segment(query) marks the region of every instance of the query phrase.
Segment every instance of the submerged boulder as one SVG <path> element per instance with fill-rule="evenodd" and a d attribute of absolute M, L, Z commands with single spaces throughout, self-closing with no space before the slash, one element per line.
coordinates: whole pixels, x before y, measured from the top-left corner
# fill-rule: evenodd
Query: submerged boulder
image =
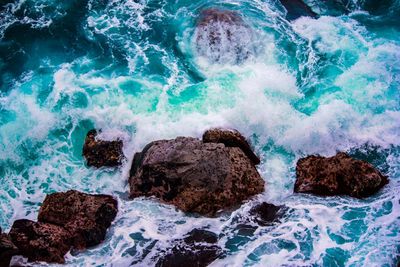
<path fill-rule="evenodd" d="M 205 143 L 198 139 L 187 137 L 179 137 L 172 140 L 163 140 L 152 142 L 145 147 L 142 152 L 135 154 L 131 169 L 129 181 L 131 197 L 150 196 L 155 196 L 165 203 L 172 204 L 183 211 L 197 213 L 213 217 L 219 210 L 228 209 L 240 204 L 245 200 L 264 191 L 264 182 L 252 162 L 239 147 L 231 147 L 221 143 Z"/>
<path fill-rule="evenodd" d="M 284 6 L 287 11 L 286 19 L 290 20 L 294 20 L 300 17 L 305 16 L 311 17 L 313 18 L 317 18 L 318 16 L 312 9 L 301 0 L 280 0 L 281 4 Z"/>
<path fill-rule="evenodd" d="M 163 254 L 156 264 L 157 267 L 184 267 L 188 266 L 197 267 L 205 267 L 222 255 L 223 251 L 217 244 L 218 238 L 215 233 L 201 229 L 194 229 L 182 239 L 176 241 L 177 244 L 171 249 Z"/>
<path fill-rule="evenodd" d="M 211 129 L 206 131 L 203 135 L 202 139 L 204 143 L 223 143 L 227 147 L 239 147 L 255 165 L 259 165 L 260 161 L 259 157 L 254 153 L 251 147 L 245 138 L 241 134 L 241 133 L 236 130 L 227 130 L 217 128 Z"/>
<path fill-rule="evenodd" d="M 97 136 L 98 135 L 97 131 L 93 129 L 88 132 L 85 141 L 83 148 L 83 155 L 85 158 L 88 166 L 101 167 L 113 167 L 121 165 L 124 155 L 122 150 L 123 144 L 122 140 L 107 141 L 98 139 Z"/>
<path fill-rule="evenodd" d="M 364 161 L 358 160 L 351 157 L 345 153 L 340 153 L 332 157 L 310 156 L 301 159 L 297 162 L 296 171 L 296 181 L 294 191 L 304 193 L 311 193 L 319 195 L 347 195 L 358 198 L 370 196 L 376 192 L 388 183 L 388 178 L 383 175 L 370 164 Z"/>
<path fill-rule="evenodd" d="M 1 233 L 1 227 L 0 229 L 0 266 L 9 266 L 11 258 L 19 253 L 18 249 L 11 240 L 11 239 L 9 235 L 4 233 Z"/>
<path fill-rule="evenodd" d="M 252 31 L 250 27 L 246 25 L 239 13 L 233 11 L 214 8 L 210 8 L 201 11 L 200 15 L 197 21 L 195 32 L 195 39 L 196 49 L 199 55 L 206 57 L 213 62 L 222 63 L 240 63 L 249 57 L 249 55 L 253 53 Z"/>
<path fill-rule="evenodd" d="M 79 249 L 81 249 L 99 244 L 104 240 L 107 230 L 116 216 L 117 212 L 117 202 L 112 196 L 106 195 L 92 195 L 83 193 L 73 190 L 47 195 L 40 209 L 38 217 L 38 221 L 57 225 L 63 227 L 71 233 L 73 246 Z"/>
<path fill-rule="evenodd" d="M 266 202 L 262 202 L 254 207 L 250 210 L 250 214 L 253 215 L 255 220 L 258 224 L 263 226 L 268 225 L 277 220 L 283 207 L 281 206 L 276 206 L 272 204 Z"/>
<path fill-rule="evenodd" d="M 71 234 L 63 227 L 47 223 L 36 222 L 25 219 L 16 220 L 12 226 L 9 234 L 13 243 L 18 247 L 20 254 L 28 258 L 29 261 L 43 261 L 51 263 L 65 263 L 64 256 L 69 250 L 71 246 Z"/>

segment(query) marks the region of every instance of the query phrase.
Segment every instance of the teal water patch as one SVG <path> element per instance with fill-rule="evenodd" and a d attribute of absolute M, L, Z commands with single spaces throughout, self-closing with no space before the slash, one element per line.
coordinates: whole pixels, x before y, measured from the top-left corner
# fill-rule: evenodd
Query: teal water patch
<path fill-rule="evenodd" d="M 220 245 L 227 250 L 227 256 L 215 262 L 214 266 L 389 266 L 396 264 L 399 252 L 400 109 L 400 56 L 399 29 L 396 17 L 400 9 L 398 1 L 385 1 L 381 6 L 364 1 L 343 1 L 335 7 L 329 7 L 320 1 L 306 1 L 321 18 L 300 18 L 292 22 L 286 21 L 284 8 L 277 1 L 99 1 L 11 1 L 1 9 L 0 32 L 0 226 L 7 231 L 16 218 L 36 218 L 39 206 L 47 193 L 72 189 L 93 193 L 108 193 L 117 197 L 120 204 L 118 217 L 111 227 L 103 244 L 90 250 L 66 255 L 66 266 L 108 266 L 153 265 L 159 250 L 169 246 L 171 240 L 181 237 L 195 227 L 206 227 L 221 235 Z M 127 176 L 130 168 L 129 160 L 150 141 L 182 135 L 200 137 L 204 130 L 216 126 L 235 128 L 250 138 L 262 160 L 258 168 L 266 183 L 266 192 L 254 200 L 246 203 L 236 211 L 218 218 L 199 218 L 187 216 L 171 207 L 147 199 L 127 200 Z M 355 157 L 369 161 L 387 175 L 391 182 L 375 196 L 361 200 L 339 197 L 325 198 L 293 194 L 297 158 L 310 154 L 332 155 L 338 150 L 350 152 Z M 237 11 L 251 30 L 251 56 L 239 64 L 228 62 L 213 62 L 199 54 L 196 44 L 196 20 L 201 10 L 209 7 L 223 8 Z M 94 127 L 103 129 L 103 138 L 121 138 L 124 142 L 124 152 L 128 159 L 120 170 L 94 169 L 85 166 L 81 152 L 85 134 Z M 248 217 L 248 211 L 258 200 L 287 205 L 288 210 L 278 223 L 255 230 L 241 229 L 239 217 Z"/>

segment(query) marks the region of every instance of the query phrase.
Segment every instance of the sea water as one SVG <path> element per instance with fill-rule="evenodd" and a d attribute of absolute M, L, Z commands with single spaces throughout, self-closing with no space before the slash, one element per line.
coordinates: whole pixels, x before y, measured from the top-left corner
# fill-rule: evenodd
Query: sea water
<path fill-rule="evenodd" d="M 35 220 L 40 206 L 46 194 L 71 189 L 92 193 L 112 194 L 119 200 L 119 211 L 102 245 L 80 252 L 73 251 L 66 255 L 66 266 L 153 266 L 159 251 L 171 246 L 171 242 L 194 228 L 207 228 L 220 236 L 219 244 L 226 252 L 226 256 L 214 262 L 211 266 L 395 266 L 400 253 L 400 195 L 400 0 L 305 1 L 320 17 L 302 17 L 292 21 L 286 20 L 286 10 L 277 0 L 223 0 L 217 1 L 159 0 L 2 0 L 0 12 L 0 226 L 8 232 L 14 220 L 24 218 Z M 204 130 L 213 127 L 235 128 L 248 137 L 262 161 L 258 169 L 266 183 L 263 194 L 245 203 L 235 211 L 216 218 L 209 218 L 187 215 L 171 206 L 161 204 L 153 199 L 129 199 L 127 180 L 133 154 L 139 151 L 150 141 L 181 136 L 201 137 Z M 370 162 L 390 178 L 390 183 L 374 196 L 363 199 L 344 197 L 321 197 L 293 193 L 296 160 L 310 154 L 333 156 L 337 151 L 346 151 L 355 157 Z M 212 7 L 237 11 L 251 31 L 235 35 L 234 41 L 244 45 L 246 56 L 239 62 L 229 60 L 236 57 L 227 43 L 220 51 L 223 60 L 215 60 L 207 48 L 196 42 L 196 20 L 201 10 Z M 82 147 L 86 133 L 93 128 L 102 129 L 101 138 L 108 140 L 122 138 L 127 160 L 120 169 L 96 169 L 86 167 L 82 155 Z M 258 228 L 253 234 L 247 235 L 238 230 L 238 225 L 252 206 L 261 201 L 287 206 L 287 210 L 278 223 Z"/>

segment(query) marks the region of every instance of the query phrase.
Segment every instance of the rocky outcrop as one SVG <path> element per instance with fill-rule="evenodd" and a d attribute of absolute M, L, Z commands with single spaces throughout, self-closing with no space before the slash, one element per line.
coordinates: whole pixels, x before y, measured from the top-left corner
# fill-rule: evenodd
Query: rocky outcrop
<path fill-rule="evenodd" d="M 228 130 L 216 128 L 212 129 L 206 131 L 203 135 L 202 139 L 204 143 L 223 143 L 227 147 L 237 147 L 241 149 L 253 163 L 255 165 L 259 165 L 260 161 L 259 157 L 254 153 L 251 147 L 245 138 L 241 134 L 241 133 L 236 130 Z"/>
<path fill-rule="evenodd" d="M 284 6 L 287 11 L 286 19 L 290 20 L 294 20 L 300 17 L 304 16 L 308 16 L 313 18 L 317 18 L 318 16 L 314 11 L 301 0 L 280 0 L 281 4 Z"/>
<path fill-rule="evenodd" d="M 0 229 L 0 265 L 1 267 L 5 267 L 9 266 L 11 258 L 19 253 L 18 249 L 11 240 L 10 236 L 8 234 L 2 233 L 1 228 Z"/>
<path fill-rule="evenodd" d="M 85 158 L 88 166 L 101 167 L 113 167 L 121 165 L 124 158 L 124 155 L 122 150 L 123 144 L 122 140 L 107 141 L 103 140 L 99 140 L 97 137 L 98 134 L 96 130 L 90 130 L 87 134 L 83 148 L 83 155 Z"/>
<path fill-rule="evenodd" d="M 222 143 L 205 143 L 198 139 L 187 137 L 179 137 L 172 140 L 162 140 L 153 142 L 147 145 L 141 153 L 136 153 L 133 160 L 129 181 L 131 197 L 150 196 L 155 196 L 165 203 L 172 204 L 183 211 L 198 213 L 203 215 L 212 216 L 221 210 L 228 209 L 240 204 L 245 200 L 264 191 L 264 182 L 251 161 L 239 147 L 228 147 Z"/>
<path fill-rule="evenodd" d="M 283 208 L 282 206 L 276 206 L 272 204 L 264 202 L 262 202 L 251 209 L 250 212 L 251 215 L 254 216 L 254 219 L 259 225 L 264 226 L 271 224 L 273 222 L 277 221 Z"/>
<path fill-rule="evenodd" d="M 24 219 L 20 220 L 16 220 L 12 226 L 9 234 L 13 243 L 17 246 L 21 255 L 28 258 L 29 261 L 43 261 L 51 263 L 64 263 L 64 256 L 69 250 L 71 246 L 71 234 L 63 227 L 52 224 L 36 222 Z"/>
<path fill-rule="evenodd" d="M 198 54 L 207 58 L 214 62 L 221 63 L 240 63 L 249 57 L 252 52 L 252 31 L 249 26 L 246 25 L 239 13 L 233 11 L 213 8 L 209 8 L 201 11 L 200 15 L 197 22 L 195 33 L 196 46 Z"/>
<path fill-rule="evenodd" d="M 296 181 L 294 191 L 304 193 L 311 193 L 319 195 L 347 195 L 358 198 L 370 196 L 376 192 L 388 183 L 388 178 L 383 175 L 370 164 L 364 161 L 358 160 L 351 157 L 345 153 L 340 153 L 332 157 L 310 156 L 301 159 L 297 162 L 296 171 Z"/>
<path fill-rule="evenodd" d="M 113 197 L 106 195 L 92 195 L 79 192 L 74 190 L 47 195 L 40 209 L 37 221 L 54 224 L 63 227 L 71 233 L 74 247 L 80 249 L 96 245 L 103 241 L 107 230 L 117 213 L 117 202 Z"/>
<path fill-rule="evenodd" d="M 197 267 L 205 267 L 222 255 L 223 252 L 221 248 L 217 245 L 218 239 L 217 235 L 209 231 L 201 229 L 194 229 L 182 239 L 176 241 L 177 244 L 171 249 L 163 254 L 156 264 L 157 267 L 184 267 L 188 266 Z"/>

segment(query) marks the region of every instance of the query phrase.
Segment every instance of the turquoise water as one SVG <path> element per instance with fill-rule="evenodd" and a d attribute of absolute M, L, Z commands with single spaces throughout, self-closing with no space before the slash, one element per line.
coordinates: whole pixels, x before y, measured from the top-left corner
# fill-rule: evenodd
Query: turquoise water
<path fill-rule="evenodd" d="M 112 194 L 120 200 L 119 212 L 102 245 L 82 252 L 72 252 L 66 256 L 67 266 L 151 266 L 159 250 L 195 227 L 206 227 L 220 235 L 220 245 L 228 252 L 226 257 L 215 262 L 211 266 L 395 266 L 400 252 L 400 189 L 400 4 L 399 0 L 371 1 L 305 1 L 321 16 L 317 19 L 303 17 L 290 22 L 285 19 L 285 11 L 278 1 L 246 0 L 215 1 L 91 0 L 86 1 L 8 0 L 1 2 L 0 33 L 0 226 L 7 231 L 15 219 L 24 218 L 36 219 L 39 206 L 47 193 L 75 189 L 87 192 Z M 132 155 L 150 141 L 182 135 L 200 137 L 204 130 L 215 126 L 235 128 L 250 138 L 262 160 L 258 168 L 266 182 L 265 193 L 229 214 L 213 219 L 188 216 L 170 206 L 160 204 L 150 199 L 127 200 L 127 179 Z M 318 197 L 292 193 L 295 179 L 294 168 L 298 158 L 310 154 L 332 155 L 340 149 L 372 163 L 390 178 L 390 183 L 375 196 L 361 200 L 344 197 Z M 230 60 L 236 56 L 230 49 L 221 50 L 222 60 L 215 62 L 195 44 L 196 36 L 195 22 L 200 10 L 207 7 L 218 7 L 238 11 L 251 30 L 235 40 L 244 45 L 248 56 L 240 63 Z M 81 153 L 85 134 L 94 127 L 103 129 L 102 139 L 121 137 L 124 141 L 124 152 L 129 160 L 118 170 L 86 168 Z M 288 205 L 288 210 L 279 224 L 259 228 L 251 236 L 238 231 L 237 226 L 252 206 L 261 201 Z"/>

